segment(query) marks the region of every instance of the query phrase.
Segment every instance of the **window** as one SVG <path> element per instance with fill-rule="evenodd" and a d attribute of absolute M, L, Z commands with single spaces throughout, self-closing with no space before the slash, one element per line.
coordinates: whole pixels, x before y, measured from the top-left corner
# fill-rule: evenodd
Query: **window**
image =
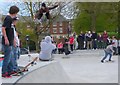
<path fill-rule="evenodd" d="M 59 28 L 59 33 L 63 33 L 63 28 Z"/>
<path fill-rule="evenodd" d="M 53 28 L 53 33 L 57 33 L 57 28 Z"/>
<path fill-rule="evenodd" d="M 60 26 L 62 26 L 62 23 L 60 23 Z"/>

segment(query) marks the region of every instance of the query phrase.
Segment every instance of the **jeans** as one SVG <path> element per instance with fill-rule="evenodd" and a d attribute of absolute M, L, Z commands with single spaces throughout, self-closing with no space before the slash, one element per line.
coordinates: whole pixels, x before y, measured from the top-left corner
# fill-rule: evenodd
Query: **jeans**
<path fill-rule="evenodd" d="M 93 39 L 92 42 L 93 46 L 92 44 L 93 49 L 96 49 L 97 47 L 97 40 Z"/>
<path fill-rule="evenodd" d="M 18 60 L 19 54 L 19 47 L 13 47 L 13 55 L 14 55 L 12 59 L 13 63 L 13 67 L 14 65 L 13 70 L 16 71 L 18 70 L 17 58 Z"/>
<path fill-rule="evenodd" d="M 13 71 L 13 64 L 12 60 L 13 54 L 12 55 L 13 50 L 13 46 L 11 46 L 3 45 L 4 51 L 4 58 L 2 68 L 2 74 L 6 73 L 7 71 L 9 73 Z"/>
<path fill-rule="evenodd" d="M 109 54 L 109 60 L 111 60 L 112 54 L 112 52 L 106 52 L 105 50 L 105 57 L 103 57 L 102 61 L 104 61 L 107 57 Z"/>

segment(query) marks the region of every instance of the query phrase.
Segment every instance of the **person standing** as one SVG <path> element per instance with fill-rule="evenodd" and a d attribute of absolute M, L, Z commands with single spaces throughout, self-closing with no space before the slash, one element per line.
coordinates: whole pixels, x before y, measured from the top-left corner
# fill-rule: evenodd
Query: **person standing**
<path fill-rule="evenodd" d="M 74 39 L 73 35 L 72 37 L 71 35 L 69 39 L 70 47 L 71 51 L 73 51 Z"/>
<path fill-rule="evenodd" d="M 92 33 L 92 47 L 93 49 L 97 49 L 97 34 L 94 30 Z"/>
<path fill-rule="evenodd" d="M 4 58 L 2 68 L 2 77 L 9 78 L 12 76 L 10 75 L 13 70 L 12 59 L 11 60 L 12 55 L 13 47 L 12 49 L 14 42 L 14 31 L 11 27 L 12 22 L 12 18 L 16 17 L 17 13 L 19 12 L 19 8 L 16 6 L 11 6 L 9 10 L 9 15 L 6 16 L 3 23 L 2 28 L 3 37 L 2 38 L 2 43 L 4 50 Z"/>
<path fill-rule="evenodd" d="M 103 47 L 103 39 L 101 34 L 99 32 L 97 39 L 98 40 L 97 47 L 98 49 L 102 49 Z"/>
<path fill-rule="evenodd" d="M 16 26 L 18 19 L 16 16 L 14 19 L 13 17 L 12 29 L 13 27 L 14 33 L 14 43 L 15 41 L 13 48 L 13 54 L 14 56 L 12 58 L 14 67 L 12 68 L 14 69 L 13 73 L 17 73 L 15 72 L 19 71 L 19 66 L 18 68 L 17 60 L 19 57 L 19 53 L 20 47 L 19 49 L 20 44 L 19 37 L 18 39 L 18 34 L 16 30 Z"/>
<path fill-rule="evenodd" d="M 120 37 L 118 40 L 118 55 L 120 55 Z"/>
<path fill-rule="evenodd" d="M 117 53 L 118 41 L 115 36 L 112 36 L 112 43 L 115 43 L 113 48 L 114 52 L 114 53 L 112 54 L 117 55 Z"/>
<path fill-rule="evenodd" d="M 88 34 L 86 35 L 87 41 L 87 49 L 92 49 L 92 35 L 91 31 L 88 31 Z"/>
<path fill-rule="evenodd" d="M 69 55 L 70 53 L 68 46 L 69 45 L 69 41 L 67 37 L 65 39 L 65 43 L 63 45 L 64 50 L 65 54 L 65 55 Z"/>
<path fill-rule="evenodd" d="M 78 46 L 78 50 L 79 49 L 83 50 L 84 48 L 84 44 L 85 38 L 84 40 L 85 36 L 84 34 L 81 30 L 81 34 L 78 36 L 77 41 L 79 42 Z"/>
<path fill-rule="evenodd" d="M 61 41 L 59 44 L 58 42 L 57 49 L 58 47 L 58 52 L 59 54 L 63 54 L 63 43 Z"/>
<path fill-rule="evenodd" d="M 105 30 L 102 36 L 103 38 L 103 48 L 106 48 L 107 44 L 107 40 L 108 36 L 107 31 Z"/>

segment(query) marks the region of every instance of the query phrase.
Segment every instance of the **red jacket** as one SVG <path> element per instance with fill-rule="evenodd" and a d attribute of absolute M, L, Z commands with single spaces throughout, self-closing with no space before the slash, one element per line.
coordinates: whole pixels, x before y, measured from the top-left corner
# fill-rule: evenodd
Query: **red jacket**
<path fill-rule="evenodd" d="M 59 48 L 63 48 L 63 44 L 61 43 L 60 43 L 56 46 Z"/>
<path fill-rule="evenodd" d="M 73 36 L 69 38 L 69 42 L 70 44 L 74 44 L 74 37 Z"/>

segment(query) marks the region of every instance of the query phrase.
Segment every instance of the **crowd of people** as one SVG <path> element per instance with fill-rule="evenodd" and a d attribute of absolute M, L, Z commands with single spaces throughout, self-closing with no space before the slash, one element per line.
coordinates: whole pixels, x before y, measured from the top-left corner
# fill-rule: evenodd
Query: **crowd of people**
<path fill-rule="evenodd" d="M 68 38 L 64 38 L 64 39 L 63 43 L 61 40 L 59 43 L 56 43 L 56 46 L 58 50 L 58 54 L 61 54 L 65 52 L 65 46 L 67 43 L 68 47 L 67 45 L 69 51 L 72 52 L 74 50 L 91 50 L 89 49 L 93 50 L 100 49 L 105 49 L 110 43 L 114 43 L 113 50 L 114 48 L 114 54 L 116 55 L 120 53 L 118 49 L 119 49 L 120 45 L 120 40 L 117 39 L 116 36 L 112 36 L 110 39 L 110 37 L 106 31 L 106 30 L 102 33 L 97 33 L 94 31 L 90 32 L 92 31 L 89 31 L 85 33 L 84 34 L 81 30 L 81 33 L 79 35 L 75 35 L 75 33 L 74 33 Z"/>
<path fill-rule="evenodd" d="M 108 46 L 106 45 L 110 45 L 109 44 L 114 42 L 114 47 L 113 48 L 115 52 L 114 53 L 115 55 L 118 54 L 118 50 L 120 46 L 119 47 L 120 42 L 119 41 L 116 37 L 117 36 L 114 36 L 110 37 L 107 32 L 106 30 L 102 33 L 97 33 L 94 31 L 90 32 L 92 31 L 89 31 L 85 33 L 82 32 L 78 35 L 77 40 L 78 45 L 77 49 L 82 49 L 80 50 L 85 49 L 95 49 L 93 50 L 100 49 L 104 49 Z"/>

